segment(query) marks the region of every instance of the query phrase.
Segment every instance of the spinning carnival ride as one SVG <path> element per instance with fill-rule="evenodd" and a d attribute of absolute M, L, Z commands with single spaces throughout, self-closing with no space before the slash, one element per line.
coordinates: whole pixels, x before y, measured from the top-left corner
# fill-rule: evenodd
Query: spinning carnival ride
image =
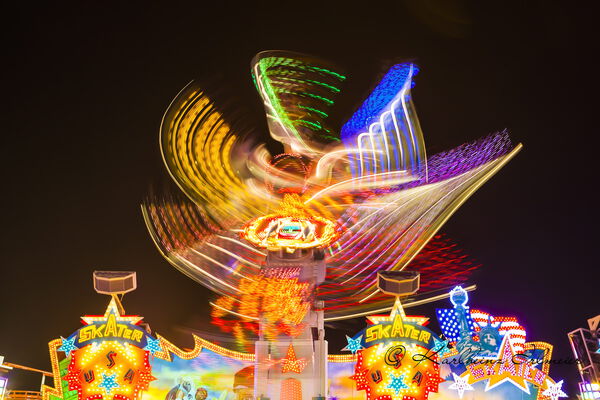
<path fill-rule="evenodd" d="M 161 253 L 174 267 L 221 296 L 213 304 L 213 320 L 232 332 L 240 341 L 249 334 L 259 335 L 255 345 L 254 395 L 275 398 L 291 391 L 307 398 L 327 395 L 327 343 L 324 339 L 324 322 L 369 315 L 392 309 L 389 298 L 377 286 L 377 271 L 412 271 L 421 274 L 421 291 L 402 300 L 405 306 L 441 299 L 451 286 L 466 283 L 474 267 L 448 240 L 435 234 L 447 219 L 476 190 L 514 156 L 522 146 L 513 146 L 504 131 L 440 154 L 428 156 L 410 92 L 418 69 L 413 63 L 393 65 L 338 134 L 326 126 L 327 116 L 346 77 L 323 61 L 292 53 L 262 52 L 252 61 L 252 77 L 265 107 L 270 136 L 283 145 L 284 153 L 272 157 L 265 146 L 255 142 L 255 136 L 236 130 L 236 121 L 229 121 L 201 88 L 192 82 L 180 92 L 165 113 L 160 132 L 161 151 L 169 173 L 185 195 L 152 199 L 141 207 L 150 233 Z M 285 377 L 289 371 L 299 374 L 292 382 Z M 282 368 L 275 360 L 287 360 Z"/>
<path fill-rule="evenodd" d="M 329 110 L 346 77 L 324 62 L 292 53 L 270 52 L 259 54 L 252 63 L 252 76 L 265 106 L 270 136 L 283 145 L 284 153 L 274 156 L 241 130 L 239 120 L 228 120 L 201 88 L 191 83 L 172 101 L 161 126 L 160 147 L 167 169 L 185 196 L 175 194 L 150 200 L 142 206 L 145 222 L 159 250 L 173 266 L 216 293 L 218 297 L 212 304 L 212 321 L 235 336 L 243 352 L 225 348 L 194 335 L 192 349 L 181 349 L 154 332 L 139 316 L 127 315 L 121 303 L 122 295 L 136 288 L 135 272 L 96 271 L 95 291 L 112 296 L 104 315 L 82 316 L 84 326 L 68 336 L 49 342 L 54 384 L 43 388 L 43 400 L 146 400 L 265 399 L 424 400 L 434 398 L 557 400 L 566 396 L 561 385 L 547 375 L 552 346 L 542 342 L 526 342 L 525 330 L 514 317 L 493 317 L 468 307 L 469 276 L 476 267 L 452 242 L 436 233 L 447 219 L 478 188 L 518 152 L 504 131 L 440 154 L 427 156 L 410 93 L 417 67 L 411 63 L 393 65 L 337 135 L 326 124 Z M 367 327 L 347 339 L 346 354 L 330 354 L 323 324 L 366 315 Z M 455 308 L 436 311 L 444 336 L 427 328 L 428 317 L 406 315 L 404 308 L 449 297 Z"/>
<path fill-rule="evenodd" d="M 521 145 L 513 146 L 505 131 L 428 158 L 411 97 L 412 80 L 418 69 L 413 63 L 393 66 L 342 129 L 339 138 L 325 126 L 327 112 L 345 77 L 319 61 L 286 53 L 268 52 L 259 54 L 253 61 L 252 75 L 265 106 L 270 134 L 283 145 L 285 153 L 272 158 L 264 145 L 254 144 L 254 136 L 237 133 L 202 90 L 191 83 L 173 100 L 162 121 L 160 141 L 163 158 L 169 172 L 186 197 L 153 199 L 142 206 L 144 217 L 152 237 L 165 258 L 179 270 L 224 297 L 218 309 L 237 312 L 250 318 L 258 318 L 255 305 L 245 298 L 253 283 L 268 291 L 271 286 L 257 277 L 276 278 L 272 270 L 266 275 L 264 269 L 269 260 L 308 258 L 324 262 L 326 269 L 320 268 L 311 291 L 322 303 L 325 320 L 345 319 L 391 309 L 388 298 L 374 285 L 378 270 L 413 270 L 421 272 L 421 293 L 408 301 L 422 301 L 466 280 L 474 267 L 443 238 L 435 238 L 436 232 L 457 208 L 520 150 Z"/>

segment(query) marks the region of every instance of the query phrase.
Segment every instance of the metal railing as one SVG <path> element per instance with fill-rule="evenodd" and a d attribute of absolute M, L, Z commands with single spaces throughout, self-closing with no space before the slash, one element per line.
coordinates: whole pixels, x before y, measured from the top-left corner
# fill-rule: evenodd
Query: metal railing
<path fill-rule="evenodd" d="M 37 391 L 30 391 L 14 390 L 10 390 L 5 393 L 5 400 L 41 400 L 42 396 L 41 397 L 41 392 Z"/>

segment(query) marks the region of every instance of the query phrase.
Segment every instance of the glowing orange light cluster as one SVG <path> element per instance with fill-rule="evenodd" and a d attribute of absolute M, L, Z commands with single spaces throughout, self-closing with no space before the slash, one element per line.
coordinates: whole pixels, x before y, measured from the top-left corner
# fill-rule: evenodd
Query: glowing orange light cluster
<path fill-rule="evenodd" d="M 239 299 L 223 296 L 216 300 L 211 314 L 214 322 L 224 327 L 229 327 L 240 343 L 246 338 L 243 327 L 251 321 L 257 321 L 260 316 L 264 320 L 263 331 L 267 337 L 272 338 L 281 333 L 296 337 L 304 328 L 303 320 L 310 309 L 313 285 L 307 282 L 299 282 L 297 278 L 259 276 L 251 280 L 247 279 L 243 280 L 240 287 L 242 293 Z M 242 318 L 233 322 L 223 319 L 232 315 L 230 311 L 236 312 Z"/>
<path fill-rule="evenodd" d="M 367 400 L 372 400 L 380 398 L 399 399 L 407 398 L 422 399 L 427 400 L 430 392 L 437 392 L 439 384 L 444 381 L 439 374 L 439 366 L 429 359 L 419 357 L 419 355 L 427 354 L 427 349 L 417 345 L 393 341 L 386 344 L 382 343 L 359 351 L 354 375 L 349 378 L 356 382 L 357 390 L 365 390 Z M 401 380 L 401 389 L 394 389 L 393 383 Z M 433 358 L 431 351 L 428 356 Z"/>
<path fill-rule="evenodd" d="M 44 400 L 50 399 L 54 396 L 59 399 L 64 397 L 60 380 L 67 381 L 69 390 L 76 391 L 78 400 L 138 400 L 141 396 L 141 392 L 147 389 L 153 379 L 149 356 L 162 350 L 159 339 L 154 339 L 138 325 L 144 319 L 140 316 L 126 315 L 118 298 L 113 296 L 103 315 L 88 315 L 81 317 L 84 326 L 67 338 L 63 338 L 50 342 L 50 351 L 55 388 L 44 386 L 42 390 Z M 58 361 L 57 352 L 63 352 L 69 362 L 66 374 L 62 375 Z"/>
<path fill-rule="evenodd" d="M 130 344 L 112 340 L 88 345 L 74 352 L 68 368 L 68 372 L 64 379 L 68 381 L 70 390 L 77 390 L 79 400 L 101 399 L 108 400 L 112 399 L 131 400 L 138 399 L 142 390 L 146 390 L 150 382 L 155 379 L 151 374 L 151 368 L 148 358 L 148 352 Z"/>
<path fill-rule="evenodd" d="M 367 400 L 389 399 L 394 400 L 406 399 L 421 400 L 427 400 L 431 392 L 438 392 L 439 384 L 445 380 L 440 377 L 440 371 L 437 354 L 432 350 L 431 343 L 437 341 L 424 327 L 428 319 L 424 317 L 414 316 L 406 316 L 398 298 L 389 316 L 379 315 L 368 316 L 368 320 L 373 324 L 365 330 L 364 348 L 357 351 L 357 360 L 354 373 L 350 378 L 355 381 L 357 390 L 365 390 Z M 379 329 L 384 333 L 380 338 Z M 406 335 L 407 331 L 415 334 Z"/>
<path fill-rule="evenodd" d="M 253 219 L 244 226 L 241 236 L 258 247 L 276 250 L 284 248 L 292 253 L 296 249 L 320 247 L 326 246 L 333 242 L 339 235 L 335 222 L 323 217 L 306 207 L 298 194 L 286 194 L 283 199 L 277 212 Z M 295 229 L 294 233 L 285 232 L 286 227 Z"/>
<path fill-rule="evenodd" d="M 281 381 L 280 400 L 302 400 L 302 385 L 300 381 L 294 378 L 289 378 Z"/>
<path fill-rule="evenodd" d="M 290 344 L 287 351 L 286 357 L 282 360 L 283 364 L 282 367 L 282 373 L 290 372 L 301 373 L 304 368 L 308 365 L 304 359 L 298 359 L 296 356 L 295 351 L 292 344 Z"/>

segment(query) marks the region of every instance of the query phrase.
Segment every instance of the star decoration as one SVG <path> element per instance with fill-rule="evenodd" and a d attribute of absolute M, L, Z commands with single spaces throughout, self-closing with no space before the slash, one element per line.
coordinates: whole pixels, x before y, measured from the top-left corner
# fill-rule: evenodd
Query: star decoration
<path fill-rule="evenodd" d="M 354 354 L 359 350 L 363 348 L 362 344 L 361 343 L 362 339 L 362 335 L 361 335 L 356 339 L 354 339 L 346 335 L 346 338 L 348 342 L 347 346 L 342 349 L 342 351 L 351 351 L 353 355 Z"/>
<path fill-rule="evenodd" d="M 435 371 L 438 373 L 435 373 L 427 372 L 427 385 L 430 389 L 431 388 L 430 392 L 438 392 L 440 383 L 445 382 L 445 379 L 444 379 L 439 376 L 439 372 Z M 428 395 L 428 392 L 425 397 L 426 399 Z"/>
<path fill-rule="evenodd" d="M 76 339 L 76 335 L 74 337 L 70 339 L 66 339 L 62 337 L 61 336 L 62 343 L 61 347 L 58 348 L 59 351 L 61 351 L 65 352 L 66 357 L 69 357 L 71 352 L 77 350 L 78 348 L 74 343 Z"/>
<path fill-rule="evenodd" d="M 292 344 L 290 344 L 287 351 L 286 357 L 282 359 L 283 364 L 282 367 L 282 373 L 290 372 L 294 372 L 299 373 L 306 367 L 306 361 L 303 359 L 297 359 L 294 349 Z"/>
<path fill-rule="evenodd" d="M 144 349 L 148 351 L 153 355 L 157 352 L 163 351 L 160 343 L 160 339 L 153 339 L 152 337 L 148 336 L 147 337 L 147 343 Z"/>
<path fill-rule="evenodd" d="M 448 347 L 448 341 L 446 340 L 441 340 L 437 339 L 434 335 L 433 339 L 434 341 L 434 345 L 431 350 L 439 356 L 440 358 L 450 351 Z"/>
<path fill-rule="evenodd" d="M 552 383 L 549 379 L 547 382 L 548 388 L 542 392 L 543 395 L 548 397 L 552 400 L 557 400 L 561 397 L 567 397 L 567 394 L 562 390 L 563 380 L 560 381 L 556 383 Z"/>
<path fill-rule="evenodd" d="M 463 396 L 465 391 L 471 391 L 475 389 L 468 383 L 468 379 L 469 375 L 462 377 L 459 376 L 454 373 L 453 372 L 454 383 L 449 386 L 449 389 L 457 390 L 460 399 L 461 397 L 461 400 Z"/>
<path fill-rule="evenodd" d="M 140 371 L 139 374 L 138 382 L 140 387 L 144 389 L 147 389 L 149 383 L 157 379 L 156 377 L 152 376 L 151 372 Z"/>
<path fill-rule="evenodd" d="M 94 316 L 92 315 L 84 316 L 80 319 L 87 325 L 93 324 L 94 322 L 98 322 L 108 320 L 110 315 L 114 315 L 117 323 L 127 323 L 135 325 L 139 323 L 144 317 L 138 316 L 134 316 L 122 315 L 122 307 L 120 303 L 117 299 L 113 297 L 110 302 L 103 316 Z"/>
<path fill-rule="evenodd" d="M 422 316 L 406 316 L 402 305 L 399 299 L 400 298 L 396 298 L 394 305 L 389 315 L 376 315 L 368 316 L 367 319 L 373 324 L 377 324 L 383 322 L 393 322 L 396 317 L 401 318 L 405 322 L 411 322 L 415 323 L 419 325 L 423 325 L 430 319 Z"/>
<path fill-rule="evenodd" d="M 82 386 L 79 383 L 79 379 L 81 372 L 81 370 L 76 367 L 73 359 L 72 359 L 70 365 L 69 363 L 68 371 L 65 375 L 63 379 L 68 382 L 68 386 L 69 390 L 76 390 Z"/>
<path fill-rule="evenodd" d="M 600 338 L 598 341 L 598 350 L 597 348 L 596 353 L 600 354 Z"/>
<path fill-rule="evenodd" d="M 357 362 L 355 366 L 355 371 L 354 375 L 350 376 L 349 379 L 354 380 L 356 383 L 357 390 L 367 390 L 368 386 L 367 376 L 369 369 L 365 368 L 362 368 L 363 362 L 362 352 L 358 352 L 358 357 Z"/>
<path fill-rule="evenodd" d="M 364 399 L 369 400 L 386 399 L 390 400 L 403 399 L 427 400 L 429 394 L 438 392 L 439 384 L 445 380 L 439 377 L 439 365 L 429 359 L 418 361 L 413 360 L 413 354 L 423 354 L 426 348 L 413 344 L 406 344 L 404 353 L 402 369 L 392 369 L 386 361 L 386 354 L 388 359 L 395 358 L 392 353 L 388 354 L 389 350 L 395 350 L 403 342 L 395 341 L 388 342 L 366 347 L 356 353 L 356 362 L 354 366 L 354 374 L 348 378 L 355 382 L 356 391 L 366 391 Z"/>
<path fill-rule="evenodd" d="M 525 379 L 521 376 L 517 376 L 516 369 L 517 364 L 514 363 L 515 353 L 512 343 L 509 339 L 509 335 L 506 335 L 503 339 L 496 359 L 494 364 L 495 373 L 490 375 L 485 390 L 485 392 L 507 381 L 511 383 L 529 395 L 529 388 Z M 481 367 L 484 364 L 480 364 Z"/>
<path fill-rule="evenodd" d="M 97 386 L 103 388 L 104 388 L 109 395 L 113 388 L 114 389 L 120 387 L 120 386 L 116 381 L 116 373 L 110 374 L 103 373 L 101 383 Z"/>
<path fill-rule="evenodd" d="M 356 371 L 355 371 L 354 375 L 352 375 L 348 378 L 355 381 L 358 390 L 363 390 L 367 388 L 368 386 L 367 378 L 366 378 L 369 370 L 367 369 L 360 369 Z"/>
<path fill-rule="evenodd" d="M 397 376 L 392 373 L 391 375 L 390 373 L 391 381 L 386 387 L 394 390 L 396 396 L 397 395 L 398 395 L 401 390 L 409 388 L 408 387 L 408 386 L 404 381 L 405 375 L 403 374 L 399 376 Z"/>

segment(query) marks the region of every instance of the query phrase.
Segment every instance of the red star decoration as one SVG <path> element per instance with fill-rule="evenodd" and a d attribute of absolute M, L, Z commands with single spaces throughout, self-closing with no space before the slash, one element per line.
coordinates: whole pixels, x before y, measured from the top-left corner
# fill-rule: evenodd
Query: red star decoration
<path fill-rule="evenodd" d="M 282 369 L 282 373 L 290 372 L 301 373 L 304 368 L 306 367 L 306 363 L 304 359 L 297 359 L 294 349 L 291 343 L 288 348 L 286 357 L 281 360 L 283 362 Z"/>
<path fill-rule="evenodd" d="M 79 376 L 82 370 L 77 369 L 74 358 L 72 358 L 69 364 L 68 368 L 68 372 L 63 378 L 63 380 L 67 381 L 69 390 L 77 390 L 79 393 L 81 390 L 81 385 L 79 381 Z"/>
<path fill-rule="evenodd" d="M 149 370 L 140 370 L 139 373 L 138 383 L 139 389 L 143 390 L 147 390 L 148 388 L 149 383 L 157 379 L 157 378 L 152 375 L 151 370 L 152 369 L 147 369 Z M 150 365 L 149 360 L 149 353 L 150 352 L 146 351 L 144 357 L 144 365 Z"/>
<path fill-rule="evenodd" d="M 439 384 L 445 381 L 445 379 L 441 378 L 437 372 L 434 374 L 430 372 L 427 372 L 427 378 L 426 387 L 430 388 L 432 388 L 427 391 L 426 396 L 431 392 L 437 393 L 439 389 Z"/>
<path fill-rule="evenodd" d="M 354 380 L 356 383 L 357 390 L 368 390 L 369 386 L 367 379 L 367 374 L 369 370 L 363 368 L 363 362 L 362 351 L 357 351 L 358 357 L 355 367 L 354 375 L 350 376 L 349 379 Z"/>
<path fill-rule="evenodd" d="M 157 379 L 157 378 L 153 376 L 150 372 L 140 372 L 140 374 L 138 380 L 138 384 L 140 389 L 143 390 L 147 390 L 148 388 L 149 383 Z"/>

